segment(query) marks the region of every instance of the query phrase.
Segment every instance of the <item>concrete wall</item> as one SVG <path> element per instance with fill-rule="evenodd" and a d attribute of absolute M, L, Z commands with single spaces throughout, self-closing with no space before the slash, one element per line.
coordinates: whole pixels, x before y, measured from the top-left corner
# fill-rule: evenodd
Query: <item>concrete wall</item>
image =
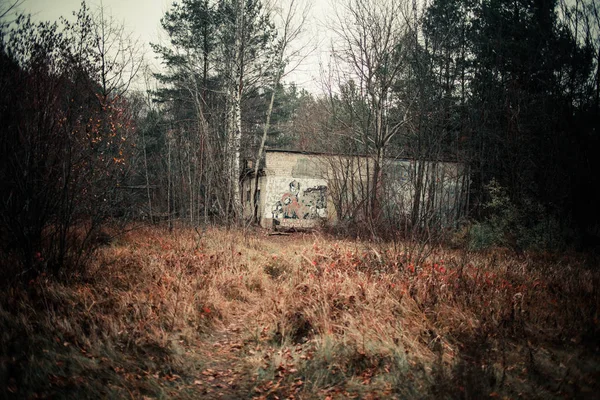
<path fill-rule="evenodd" d="M 328 218 L 327 183 L 326 179 L 312 178 L 296 178 L 288 176 L 268 176 L 267 178 L 265 202 L 263 212 L 264 219 L 262 225 L 266 227 L 273 226 L 292 228 L 306 228 L 318 226 L 321 220 Z"/>
<path fill-rule="evenodd" d="M 259 176 L 259 206 L 258 213 L 261 226 L 269 228 L 276 226 L 291 228 L 311 228 L 319 225 L 321 220 L 329 217 L 328 209 L 327 180 L 323 177 L 320 160 L 316 156 L 297 153 L 279 152 L 268 152 L 266 154 L 264 176 Z M 249 176 L 242 182 L 243 210 L 245 218 L 250 219 L 253 214 L 254 178 Z"/>
<path fill-rule="evenodd" d="M 315 155 L 289 152 L 267 151 L 265 163 L 269 176 L 284 176 L 296 178 L 323 178 L 322 167 L 321 156 Z"/>
<path fill-rule="evenodd" d="M 421 218 L 428 218 L 435 217 L 444 226 L 449 226 L 456 222 L 463 212 L 466 192 L 464 187 L 467 179 L 466 172 L 462 164 L 447 162 L 435 161 L 417 162 L 413 160 L 394 160 L 384 166 L 385 178 L 387 183 L 384 194 L 389 213 L 407 216 L 413 212 L 414 201 L 417 185 L 420 186 L 420 202 L 421 206 L 419 212 Z"/>
<path fill-rule="evenodd" d="M 339 203 L 340 195 L 359 198 L 369 191 L 368 184 L 371 180 L 373 165 L 372 160 L 365 157 L 353 157 L 277 151 L 266 151 L 264 175 L 259 178 L 260 201 L 259 208 L 259 218 L 263 227 L 308 228 L 318 226 L 324 219 L 335 224 L 337 216 L 334 198 Z M 421 204 L 427 204 L 427 213 L 434 209 L 446 225 L 458 218 L 462 201 L 464 176 L 463 166 L 457 163 L 435 162 L 418 163 L 412 160 L 387 160 L 382 172 L 382 178 L 385 183 L 381 196 L 382 204 L 390 214 L 401 216 L 410 214 L 414 203 L 415 190 L 418 182 L 417 177 L 421 177 L 420 189 Z M 248 201 L 248 195 L 253 196 L 253 177 L 248 177 L 243 183 L 244 215 L 248 218 L 252 216 L 252 200 Z M 423 168 L 424 174 L 417 174 L 418 168 Z"/>
<path fill-rule="evenodd" d="M 263 227 L 270 228 L 274 226 L 293 228 L 309 228 L 319 225 L 321 219 L 328 217 L 327 188 L 327 181 L 322 176 L 319 163 L 317 157 L 298 153 L 284 152 L 274 152 L 266 151 L 264 175 L 259 178 L 260 201 L 258 214 Z M 252 196 L 248 202 L 249 197 L 254 195 L 253 179 L 250 175 L 242 184 L 244 199 L 244 216 L 248 218 L 252 217 Z"/>

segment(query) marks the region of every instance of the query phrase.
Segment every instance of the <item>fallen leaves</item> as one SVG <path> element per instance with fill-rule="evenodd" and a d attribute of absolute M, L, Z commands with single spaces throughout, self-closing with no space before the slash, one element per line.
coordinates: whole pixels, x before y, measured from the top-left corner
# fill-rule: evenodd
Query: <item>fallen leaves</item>
<path fill-rule="evenodd" d="M 139 238 L 137 245 L 112 246 L 99 253 L 102 269 L 96 274 L 103 279 L 70 288 L 45 281 L 43 289 L 53 296 L 42 297 L 61 320 L 42 332 L 46 338 L 35 353 L 52 369 L 44 371 L 45 384 L 59 389 L 74 384 L 77 375 L 108 376 L 120 390 L 131 388 L 134 398 L 143 398 L 140 390 L 155 386 L 166 396 L 184 388 L 199 398 L 223 395 L 230 398 L 298 398 L 309 397 L 336 399 L 357 397 L 346 390 L 350 386 L 364 398 L 393 398 L 385 380 L 400 373 L 394 360 L 398 349 L 408 372 L 401 377 L 405 384 L 417 388 L 424 384 L 420 373 L 431 374 L 430 353 L 440 342 L 444 368 L 456 364 L 469 349 L 469 343 L 449 340 L 454 329 L 469 335 L 490 314 L 494 323 L 511 318 L 504 322 L 509 328 L 523 326 L 546 328 L 545 319 L 555 324 L 550 332 L 565 331 L 564 341 L 574 348 L 581 348 L 583 340 L 576 321 L 571 330 L 556 305 L 573 305 L 572 310 L 589 310 L 591 302 L 583 295 L 579 296 L 580 308 L 568 298 L 545 294 L 547 278 L 534 269 L 522 275 L 516 267 L 490 268 L 484 258 L 471 265 L 450 256 L 423 263 L 413 263 L 392 249 L 362 252 L 360 242 L 347 247 L 343 242 L 320 240 L 314 249 L 306 248 L 300 257 L 265 254 L 258 239 L 252 249 L 244 246 L 242 240 L 224 240 L 236 235 L 217 231 L 205 236 L 202 249 L 193 251 L 196 242 L 185 243 L 185 236 L 160 235 L 152 239 L 152 231 Z M 583 381 L 567 355 L 546 362 L 561 376 L 548 375 L 564 390 Z M 526 365 L 509 364 L 501 371 L 521 386 L 535 386 Z M 291 264 L 286 279 L 266 281 L 263 269 L 265 259 L 277 261 L 276 265 Z M 39 314 L 47 305 L 38 310 L 27 294 L 11 290 L 4 306 L 9 311 L 23 303 Z M 26 386 L 15 380 L 6 382 L 6 391 L 27 398 Z M 597 329 L 600 320 L 594 313 L 575 313 L 589 323 L 590 329 Z M 104 351 L 98 334 L 106 332 L 116 352 Z M 504 397 L 504 389 L 492 386 L 488 397 Z M 555 272 L 554 291 L 561 292 L 561 273 Z M 83 363 L 93 372 L 69 371 Z M 493 360 L 485 360 L 485 366 L 478 364 L 478 370 L 493 368 Z M 470 390 L 457 382 L 453 387 L 457 393 Z M 598 384 L 592 378 L 584 385 L 594 389 Z M 81 336 L 72 333 L 73 327 L 81 327 Z M 392 274 L 380 263 L 387 260 Z M 433 323 L 436 334 L 427 333 Z M 544 357 L 539 348 L 535 358 Z M 486 328 L 496 329 L 488 320 Z M 237 260 L 242 252 L 244 263 Z"/>
<path fill-rule="evenodd" d="M 165 380 L 169 382 L 173 382 L 181 379 L 181 376 L 180 376 L 176 374 L 167 374 L 162 378 Z"/>
<path fill-rule="evenodd" d="M 286 385 L 283 378 L 276 380 L 270 380 L 254 388 L 254 392 L 258 395 L 251 398 L 254 400 L 279 399 L 283 398 L 288 399 L 295 399 L 297 394 L 302 390 L 304 383 L 301 379 L 298 379 L 292 383 Z"/>

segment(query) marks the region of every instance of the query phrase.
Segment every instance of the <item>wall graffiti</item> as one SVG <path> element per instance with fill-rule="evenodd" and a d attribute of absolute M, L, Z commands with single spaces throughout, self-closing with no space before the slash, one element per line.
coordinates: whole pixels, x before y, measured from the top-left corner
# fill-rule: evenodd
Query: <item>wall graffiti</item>
<path fill-rule="evenodd" d="M 286 219 L 308 220 L 320 218 L 325 218 L 327 215 L 327 187 L 323 185 L 319 185 L 302 190 L 300 182 L 294 180 L 289 183 L 289 190 L 282 195 L 280 199 L 273 205 L 272 212 L 272 219 L 280 221 Z"/>

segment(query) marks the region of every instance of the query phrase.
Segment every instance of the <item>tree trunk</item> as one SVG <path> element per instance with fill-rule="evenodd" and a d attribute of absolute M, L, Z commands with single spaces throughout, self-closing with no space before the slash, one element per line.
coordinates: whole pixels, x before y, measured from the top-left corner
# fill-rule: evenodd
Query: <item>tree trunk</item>
<path fill-rule="evenodd" d="M 238 221 L 242 215 L 242 207 L 240 185 L 240 177 L 241 173 L 240 162 L 240 154 L 242 127 L 241 104 L 244 86 L 245 70 L 245 45 L 243 36 L 245 20 L 245 12 L 243 0 L 236 0 L 236 9 L 235 60 L 231 94 L 231 124 L 228 153 L 229 159 L 229 193 L 230 195 L 228 207 L 232 207 L 234 220 Z"/>
<path fill-rule="evenodd" d="M 234 107 L 233 119 L 234 127 L 232 142 L 232 148 L 230 149 L 232 158 L 231 177 L 233 210 L 235 219 L 238 220 L 241 216 L 241 208 L 242 204 L 241 199 L 240 180 L 241 170 L 240 165 L 241 131 L 241 89 L 236 92 Z"/>
<path fill-rule="evenodd" d="M 414 186 L 415 188 L 413 202 L 411 223 L 413 230 L 417 226 L 420 218 L 421 195 L 423 183 L 424 163 L 418 159 L 415 162 Z"/>
<path fill-rule="evenodd" d="M 275 84 L 272 91 L 268 108 L 266 116 L 266 121 L 264 126 L 263 133 L 261 140 L 260 146 L 256 156 L 254 168 L 254 193 L 252 194 L 253 198 L 253 218 L 256 223 L 258 223 L 258 207 L 259 207 L 257 195 L 259 183 L 259 165 L 261 160 L 270 126 L 270 122 L 277 88 L 282 74 L 278 72 L 275 80 Z"/>
<path fill-rule="evenodd" d="M 167 153 L 168 151 L 167 160 L 167 164 L 168 162 L 167 168 L 168 172 L 167 173 L 168 178 L 167 185 L 167 211 L 168 223 L 169 231 L 171 232 L 173 228 L 172 213 L 172 209 L 171 205 L 172 199 L 172 179 L 171 156 L 171 138 L 172 132 L 169 130 L 167 138 Z"/>
<path fill-rule="evenodd" d="M 147 196 L 149 211 L 150 222 L 153 223 L 153 218 L 152 203 L 151 199 L 149 179 L 147 159 L 147 153 L 145 135 L 144 130 L 142 130 L 143 151 L 144 163 L 144 169 L 146 185 Z"/>

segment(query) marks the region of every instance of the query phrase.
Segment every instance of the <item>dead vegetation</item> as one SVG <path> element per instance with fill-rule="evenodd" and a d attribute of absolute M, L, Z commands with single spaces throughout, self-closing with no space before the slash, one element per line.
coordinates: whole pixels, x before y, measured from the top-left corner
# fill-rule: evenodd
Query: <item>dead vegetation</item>
<path fill-rule="evenodd" d="M 102 249 L 87 270 L 68 284 L 41 275 L 27 284 L 7 286 L 0 301 L 0 383 L 0 397 L 29 398 L 299 398 L 563 398 L 591 398 L 599 391 L 598 335 L 599 331 L 600 275 L 596 265 L 581 254 L 527 254 L 517 257 L 501 250 L 475 254 L 441 248 L 428 249 L 427 258 L 416 262 L 408 245 L 392 245 L 334 239 L 308 233 L 272 237 L 260 233 L 209 229 L 201 234 L 184 228 L 173 232 L 150 227 L 133 231 Z"/>

